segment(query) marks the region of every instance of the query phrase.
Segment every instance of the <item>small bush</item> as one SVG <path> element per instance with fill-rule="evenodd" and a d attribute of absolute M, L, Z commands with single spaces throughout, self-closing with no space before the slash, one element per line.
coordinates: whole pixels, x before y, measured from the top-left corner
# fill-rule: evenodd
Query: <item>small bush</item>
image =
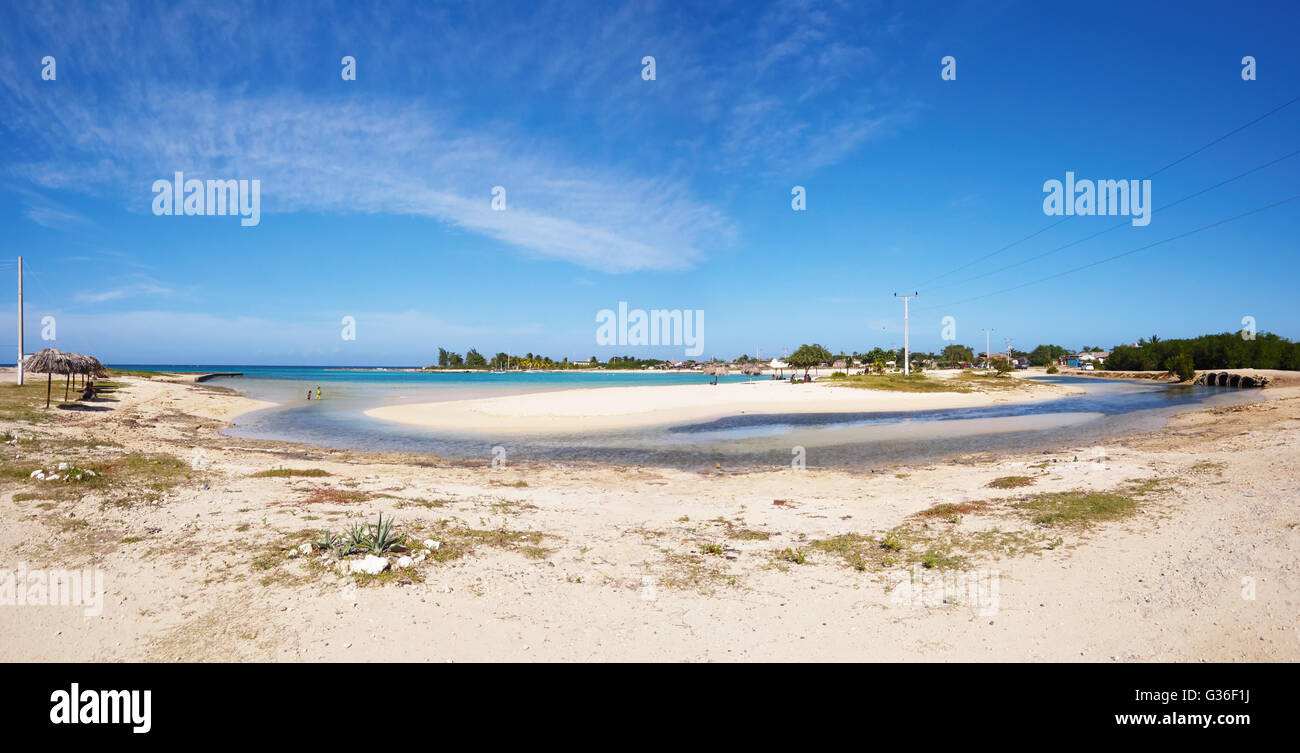
<path fill-rule="evenodd" d="M 1181 353 L 1168 359 L 1166 365 L 1169 374 L 1178 376 L 1179 380 L 1183 382 L 1192 381 L 1195 377 L 1195 368 L 1192 356 L 1186 353 Z"/>

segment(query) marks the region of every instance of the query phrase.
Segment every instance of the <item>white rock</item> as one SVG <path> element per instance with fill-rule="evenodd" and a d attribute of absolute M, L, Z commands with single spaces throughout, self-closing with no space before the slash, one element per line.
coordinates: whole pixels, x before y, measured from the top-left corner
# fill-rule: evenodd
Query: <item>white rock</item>
<path fill-rule="evenodd" d="M 374 555 L 368 555 L 361 560 L 354 560 L 349 562 L 349 568 L 351 573 L 363 573 L 375 575 L 389 568 L 389 563 L 386 559 L 378 557 Z"/>
<path fill-rule="evenodd" d="M 64 462 L 60 462 L 58 465 L 57 470 L 64 471 L 68 469 L 68 463 Z"/>
<path fill-rule="evenodd" d="M 414 559 L 414 563 L 417 564 L 424 562 L 426 558 L 425 554 L 421 554 Z"/>
<path fill-rule="evenodd" d="M 436 542 L 431 539 L 427 539 L 422 542 L 422 545 L 427 549 L 434 549 L 438 547 L 438 542 Z"/>
<path fill-rule="evenodd" d="M 37 469 L 30 474 L 29 478 L 43 479 L 45 475 L 43 469 Z"/>
<path fill-rule="evenodd" d="M 397 566 L 403 569 L 410 568 L 414 562 L 411 557 L 407 556 L 403 556 L 397 560 Z"/>
<path fill-rule="evenodd" d="M 308 555 L 312 553 L 313 547 L 312 543 L 308 542 L 305 542 L 298 547 L 298 551 L 304 555 Z"/>

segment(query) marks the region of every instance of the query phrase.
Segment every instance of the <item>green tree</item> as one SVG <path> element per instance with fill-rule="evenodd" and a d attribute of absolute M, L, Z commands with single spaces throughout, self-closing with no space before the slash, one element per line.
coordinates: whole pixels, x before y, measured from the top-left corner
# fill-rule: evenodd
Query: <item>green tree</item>
<path fill-rule="evenodd" d="M 439 347 L 438 365 L 441 367 L 447 367 L 450 363 L 450 353 L 444 348 Z"/>
<path fill-rule="evenodd" d="M 1040 345 L 1028 353 L 1028 359 L 1030 364 L 1036 366 L 1045 366 L 1068 354 L 1068 350 L 1061 346 L 1048 344 L 1046 345 Z"/>
<path fill-rule="evenodd" d="M 823 363 L 828 363 L 832 357 L 828 350 L 818 344 L 809 345 L 804 343 L 786 360 L 793 368 L 805 370 L 805 378 L 810 369 Z"/>
<path fill-rule="evenodd" d="M 974 362 L 975 356 L 972 348 L 968 346 L 953 344 L 944 347 L 942 354 L 942 360 L 946 362 L 955 363 L 969 363 Z"/>

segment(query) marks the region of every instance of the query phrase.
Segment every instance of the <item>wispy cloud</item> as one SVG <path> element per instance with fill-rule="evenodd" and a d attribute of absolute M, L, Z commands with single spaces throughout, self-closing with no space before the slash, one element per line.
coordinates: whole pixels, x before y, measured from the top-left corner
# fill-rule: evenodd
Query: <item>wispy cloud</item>
<path fill-rule="evenodd" d="M 138 276 L 132 280 L 111 288 L 95 291 L 88 291 L 79 293 L 74 296 L 75 300 L 81 303 L 102 303 L 127 299 L 150 297 L 159 297 L 170 298 L 178 296 L 178 291 L 170 285 L 142 276 Z"/>
<path fill-rule="evenodd" d="M 529 255 L 610 273 L 690 269 L 715 249 L 736 244 L 741 230 L 725 209 L 700 194 L 698 172 L 806 173 L 842 160 L 865 143 L 908 121 L 910 109 L 888 103 L 868 86 L 879 64 L 865 10 L 838 3 L 773 2 L 756 28 L 717 13 L 663 13 L 652 4 L 626 3 L 596 15 L 560 2 L 520 5 L 498 14 L 472 6 L 445 8 L 336 8 L 332 23 L 304 24 L 298 13 L 274 13 L 262 7 L 183 2 L 154 8 L 117 4 L 69 10 L 58 4 L 39 5 L 22 19 L 30 35 L 6 34 L 11 51 L 0 56 L 0 123 L 38 145 L 8 165 L 10 174 L 46 189 L 80 192 L 116 200 L 128 211 L 148 212 L 151 183 L 178 170 L 199 178 L 260 178 L 264 225 L 286 212 L 363 213 L 420 216 L 500 241 Z M 40 82 L 27 58 L 45 48 L 63 55 L 59 82 Z M 359 82 L 338 81 L 340 52 L 359 55 Z M 658 56 L 661 79 L 645 83 L 637 74 L 644 53 Z M 507 211 L 492 211 L 490 190 L 499 185 L 507 190 Z M 481 81 L 500 102 L 495 108 L 473 101 Z M 46 209 L 28 213 L 41 224 L 70 220 Z M 567 120 L 579 118 L 589 134 L 576 137 Z M 443 42 L 431 49 L 427 37 L 435 31 Z M 590 151 L 587 141 L 617 148 Z M 433 92 L 412 100 L 411 89 Z M 845 27 L 867 30 L 846 37 Z"/>

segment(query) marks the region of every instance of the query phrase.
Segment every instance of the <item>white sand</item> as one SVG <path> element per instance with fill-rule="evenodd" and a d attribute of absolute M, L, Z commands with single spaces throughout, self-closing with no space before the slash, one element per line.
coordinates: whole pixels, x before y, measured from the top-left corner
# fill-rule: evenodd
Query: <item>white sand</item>
<path fill-rule="evenodd" d="M 106 414 L 52 410 L 44 423 L 0 421 L 0 430 L 72 442 L 111 438 L 119 447 L 0 443 L 0 455 L 24 470 L 67 460 L 92 468 L 119 453 L 163 453 L 187 460 L 200 447 L 206 459 L 155 504 L 109 505 L 98 491 L 80 499 L 44 500 L 45 483 L 18 476 L 0 478 L 0 568 L 96 568 L 105 575 L 103 613 L 87 618 L 79 607 L 0 606 L 0 661 L 397 661 L 748 660 L 1295 661 L 1300 655 L 1295 606 L 1300 596 L 1294 565 L 1300 532 L 1300 389 L 1260 391 L 1261 403 L 1193 411 L 1153 434 L 1111 439 L 1100 463 L 1090 446 L 1051 452 L 981 454 L 876 473 L 790 468 L 703 474 L 650 467 L 542 464 L 435 461 L 427 456 L 358 453 L 228 437 L 208 415 L 231 416 L 253 404 L 231 393 L 127 377 Z M 397 519 L 399 532 L 460 528 L 540 533 L 541 556 L 484 539 L 461 557 L 420 565 L 409 580 L 358 586 L 342 575 L 279 556 L 283 549 L 381 514 Z M 959 590 L 921 597 L 898 579 L 924 579 L 927 572 L 904 563 L 858 570 L 814 542 L 846 534 L 880 537 L 899 526 L 975 546 L 966 565 L 943 576 L 998 571 L 1000 591 L 990 611 Z M 1038 526 L 1015 508 L 1026 493 L 1123 489 L 1132 479 L 1165 479 L 1169 489 L 1145 498 L 1135 515 L 1086 529 Z M 988 503 L 955 519 L 913 516 L 940 503 Z M 1019 553 L 975 547 L 992 530 L 1026 544 Z M 320 468 L 330 477 L 255 477 L 254 473 L 279 467 Z M 990 481 L 1012 475 L 1032 478 L 1026 489 L 989 488 Z M 787 548 L 807 555 L 802 565 L 781 558 Z"/>
<path fill-rule="evenodd" d="M 515 432 L 570 432 L 638 427 L 697 421 L 744 414 L 823 413 L 877 411 L 916 411 L 984 406 L 999 403 L 1047 400 L 1081 392 L 1074 388 L 1034 383 L 1018 384 L 1015 389 L 963 393 L 955 392 L 917 393 L 860 389 L 821 383 L 798 384 L 761 378 L 752 382 L 687 385 L 660 385 L 575 389 L 493 398 L 386 406 L 365 411 L 371 417 L 429 428 L 458 431 Z"/>

